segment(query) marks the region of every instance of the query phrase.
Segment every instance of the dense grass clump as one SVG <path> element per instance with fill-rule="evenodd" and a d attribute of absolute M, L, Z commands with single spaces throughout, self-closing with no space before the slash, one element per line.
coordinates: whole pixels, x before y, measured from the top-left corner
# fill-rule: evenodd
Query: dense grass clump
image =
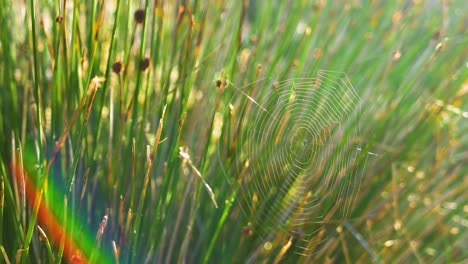
<path fill-rule="evenodd" d="M 454 263 L 468 260 L 467 127 L 468 110 L 467 19 L 464 1 L 258 1 L 254 0 L 108 1 L 26 1 L 0 0 L 0 243 L 0 263 L 280 263 Z"/>

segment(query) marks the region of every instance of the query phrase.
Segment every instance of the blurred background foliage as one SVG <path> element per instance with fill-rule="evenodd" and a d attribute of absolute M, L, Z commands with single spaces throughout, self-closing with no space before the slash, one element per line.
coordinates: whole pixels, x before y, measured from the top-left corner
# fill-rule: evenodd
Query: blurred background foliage
<path fill-rule="evenodd" d="M 466 4 L 464 0 L 330 1 L 181 0 L 127 1 L 116 0 L 58 1 L 22 1 L 0 0 L 0 105 L 1 249 L 4 262 L 48 263 L 61 261 L 75 263 L 82 261 L 136 263 L 150 262 L 227 263 L 231 262 L 340 263 L 454 263 L 467 261 L 468 227 L 467 183 L 468 139 L 468 97 L 467 22 Z M 323 232 L 309 242 L 313 252 L 301 250 L 295 238 L 273 226 L 262 236 L 256 226 L 248 225 L 258 216 L 242 212 L 238 202 L 238 178 L 245 162 L 228 151 L 232 144 L 243 144 L 235 141 L 234 130 L 246 130 L 250 124 L 239 123 L 241 110 L 228 108 L 232 97 L 242 87 L 248 87 L 263 77 L 272 81 L 256 87 L 256 94 L 266 93 L 273 83 L 293 79 L 316 77 L 320 69 L 345 73 L 360 98 L 360 142 L 367 151 L 380 155 L 367 163 L 355 204 L 346 218 L 312 227 Z M 59 232 L 49 226 L 51 219 L 57 219 Z M 346 130 L 358 129 L 351 124 Z"/>

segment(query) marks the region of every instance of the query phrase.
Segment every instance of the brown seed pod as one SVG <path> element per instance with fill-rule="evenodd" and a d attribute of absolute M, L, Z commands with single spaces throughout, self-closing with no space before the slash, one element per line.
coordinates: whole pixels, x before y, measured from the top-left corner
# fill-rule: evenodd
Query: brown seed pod
<path fill-rule="evenodd" d="M 252 236 L 253 232 L 253 231 L 250 226 L 244 226 L 242 229 L 242 235 L 243 237 L 247 237 Z"/>
<path fill-rule="evenodd" d="M 433 32 L 432 37 L 434 40 L 438 40 L 442 37 L 443 33 L 441 29 L 437 29 Z"/>
<path fill-rule="evenodd" d="M 150 67 L 150 63 L 151 63 L 149 58 L 147 57 L 146 57 L 142 59 L 140 66 L 141 71 L 145 71 Z"/>
<path fill-rule="evenodd" d="M 123 63 L 120 61 L 115 62 L 112 66 L 112 71 L 117 74 L 120 74 L 123 68 Z"/>
<path fill-rule="evenodd" d="M 137 9 L 134 14 L 134 18 L 136 23 L 139 24 L 143 23 L 143 22 L 145 18 L 145 10 L 143 9 Z"/>
<path fill-rule="evenodd" d="M 215 83 L 218 90 L 220 90 L 220 91 L 224 89 L 228 86 L 228 82 L 226 80 L 222 81 L 223 80 L 219 79 L 215 81 L 217 82 Z"/>

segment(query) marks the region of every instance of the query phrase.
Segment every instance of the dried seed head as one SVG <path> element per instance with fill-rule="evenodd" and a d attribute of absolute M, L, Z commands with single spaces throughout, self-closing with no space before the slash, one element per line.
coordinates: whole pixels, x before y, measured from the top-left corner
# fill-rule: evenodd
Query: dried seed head
<path fill-rule="evenodd" d="M 397 61 L 401 58 L 402 54 L 400 50 L 395 50 L 397 51 L 394 51 L 392 55 L 392 59 L 393 61 Z"/>
<path fill-rule="evenodd" d="M 279 82 L 275 81 L 272 86 L 272 89 L 275 93 L 278 89 L 279 87 Z"/>
<path fill-rule="evenodd" d="M 145 18 L 145 10 L 143 9 L 137 9 L 134 14 L 134 18 L 136 23 L 138 24 L 143 23 L 143 22 Z"/>
<path fill-rule="evenodd" d="M 60 24 L 61 23 L 63 22 L 64 18 L 61 16 L 57 16 L 56 18 L 56 22 Z"/>
<path fill-rule="evenodd" d="M 445 46 L 445 43 L 443 42 L 441 42 L 437 44 L 435 48 L 437 52 L 441 51 Z"/>
<path fill-rule="evenodd" d="M 313 57 L 314 59 L 318 59 L 322 57 L 323 53 L 323 50 L 320 48 L 315 48 L 313 51 Z"/>
<path fill-rule="evenodd" d="M 115 62 L 112 66 L 112 71 L 117 74 L 120 74 L 123 68 L 123 63 L 120 61 Z"/>
<path fill-rule="evenodd" d="M 394 24 L 400 24 L 400 23 L 402 20 L 403 16 L 403 12 L 399 10 L 395 12 L 392 17 L 392 20 Z"/>
<path fill-rule="evenodd" d="M 146 71 L 150 66 L 150 59 L 147 57 L 146 57 L 142 59 L 140 66 L 140 68 L 142 71 Z"/>

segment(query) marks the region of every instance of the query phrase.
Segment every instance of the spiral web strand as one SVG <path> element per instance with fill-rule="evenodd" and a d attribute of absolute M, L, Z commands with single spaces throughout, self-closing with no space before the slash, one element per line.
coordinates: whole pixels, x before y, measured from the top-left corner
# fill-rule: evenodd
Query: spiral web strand
<path fill-rule="evenodd" d="M 241 180 L 239 194 L 239 202 L 255 232 L 260 236 L 270 236 L 262 239 L 270 239 L 273 232 L 280 231 L 286 234 L 286 239 L 293 238 L 296 251 L 301 254 L 313 254 L 326 239 L 323 231 L 329 223 L 337 223 L 347 218 L 356 200 L 368 155 L 364 154 L 359 144 L 359 125 L 360 99 L 344 73 L 320 71 L 316 79 L 293 79 L 273 84 L 268 79 L 260 81 L 242 88 L 236 88 L 236 93 L 231 102 L 236 107 L 242 128 L 239 133 L 235 150 L 236 159 L 240 163 L 249 161 L 250 166 Z"/>

